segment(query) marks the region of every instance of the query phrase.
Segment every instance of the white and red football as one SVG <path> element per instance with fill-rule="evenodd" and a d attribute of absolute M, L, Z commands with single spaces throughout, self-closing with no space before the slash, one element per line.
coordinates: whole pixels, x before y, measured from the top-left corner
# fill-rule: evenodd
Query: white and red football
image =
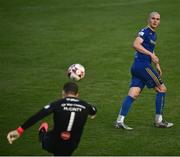
<path fill-rule="evenodd" d="M 72 80 L 78 81 L 82 79 L 83 77 L 84 79 L 85 74 L 85 70 L 84 66 L 78 63 L 74 64 L 73 64 L 69 66 L 68 71 L 68 77 Z"/>

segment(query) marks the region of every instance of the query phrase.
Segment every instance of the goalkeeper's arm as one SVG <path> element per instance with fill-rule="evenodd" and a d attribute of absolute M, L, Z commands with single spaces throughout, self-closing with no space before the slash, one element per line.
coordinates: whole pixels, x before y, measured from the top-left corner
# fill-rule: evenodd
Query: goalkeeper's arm
<path fill-rule="evenodd" d="M 10 144 L 12 144 L 14 140 L 15 141 L 17 139 L 23 134 L 24 130 L 25 129 L 23 129 L 20 127 L 15 130 L 9 132 L 7 136 L 7 138 Z"/>
<path fill-rule="evenodd" d="M 22 125 L 15 130 L 10 131 L 7 136 L 7 138 L 10 144 L 11 144 L 23 134 L 24 130 L 30 127 L 40 120 L 44 118 L 46 116 L 53 112 L 53 105 L 48 105 L 46 106 L 38 112 L 32 116 Z"/>

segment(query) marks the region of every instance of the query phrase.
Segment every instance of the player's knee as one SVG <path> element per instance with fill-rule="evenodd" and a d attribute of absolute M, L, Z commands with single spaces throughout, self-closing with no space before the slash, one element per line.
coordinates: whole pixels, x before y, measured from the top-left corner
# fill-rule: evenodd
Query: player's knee
<path fill-rule="evenodd" d="M 131 87 L 128 94 L 130 96 L 134 99 L 137 99 L 140 94 L 141 90 L 139 87 Z"/>
<path fill-rule="evenodd" d="M 134 100 L 138 98 L 139 94 L 140 93 L 129 93 L 129 97 L 130 95 Z"/>
<path fill-rule="evenodd" d="M 167 91 L 167 90 L 166 86 L 164 86 L 161 88 L 161 92 L 166 93 Z"/>
<path fill-rule="evenodd" d="M 156 88 L 157 93 L 158 92 L 166 93 L 167 91 L 167 87 L 164 85 L 162 85 Z"/>

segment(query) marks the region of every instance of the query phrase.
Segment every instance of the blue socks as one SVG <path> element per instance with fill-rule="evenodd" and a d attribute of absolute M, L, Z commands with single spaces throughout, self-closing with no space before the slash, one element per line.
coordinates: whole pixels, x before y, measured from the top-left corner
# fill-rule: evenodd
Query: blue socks
<path fill-rule="evenodd" d="M 131 96 L 127 96 L 124 100 L 122 104 L 121 108 L 119 112 L 119 115 L 117 121 L 124 121 L 125 115 L 126 117 L 134 100 Z M 159 115 L 157 116 L 161 115 L 162 118 L 162 116 L 163 111 L 165 100 L 165 93 L 161 92 L 158 92 L 156 95 L 156 115 Z"/>
<path fill-rule="evenodd" d="M 156 114 L 162 114 L 165 101 L 165 93 L 158 92 L 156 95 Z"/>
<path fill-rule="evenodd" d="M 127 96 L 123 102 L 122 106 L 120 110 L 119 114 L 125 116 L 127 115 L 130 108 L 134 100 L 131 96 Z"/>

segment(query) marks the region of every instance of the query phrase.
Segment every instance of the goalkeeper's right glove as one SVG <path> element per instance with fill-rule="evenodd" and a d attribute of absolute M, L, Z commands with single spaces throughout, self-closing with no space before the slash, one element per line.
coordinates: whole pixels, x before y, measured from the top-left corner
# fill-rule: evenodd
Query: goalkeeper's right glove
<path fill-rule="evenodd" d="M 17 129 L 9 132 L 7 136 L 7 138 L 10 144 L 14 143 L 12 142 L 16 140 L 23 134 L 24 130 L 23 128 L 19 127 Z"/>

